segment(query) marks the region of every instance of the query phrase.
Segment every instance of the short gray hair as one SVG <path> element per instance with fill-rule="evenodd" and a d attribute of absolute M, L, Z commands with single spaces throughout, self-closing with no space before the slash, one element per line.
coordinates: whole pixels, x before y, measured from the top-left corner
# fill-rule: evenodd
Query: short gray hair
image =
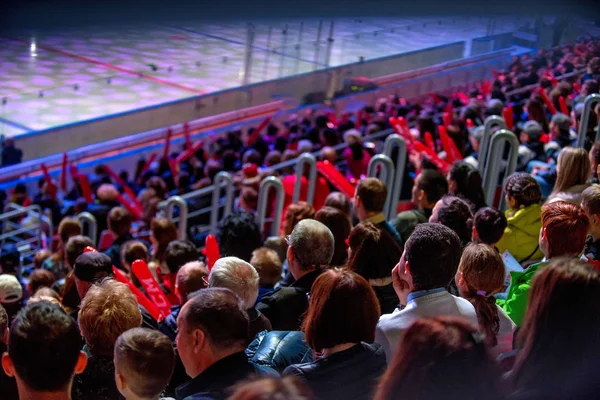
<path fill-rule="evenodd" d="M 227 288 L 231 290 L 239 296 L 247 309 L 253 308 L 258 296 L 259 276 L 255 268 L 247 262 L 237 257 L 224 257 L 217 260 L 210 272 L 208 280 L 210 287 L 219 288 Z"/>
<path fill-rule="evenodd" d="M 299 265 L 303 269 L 307 270 L 314 266 L 317 267 L 329 265 L 334 253 L 334 236 L 328 227 L 320 222 L 312 219 L 304 219 L 295 226 L 289 238 L 289 244 Z"/>

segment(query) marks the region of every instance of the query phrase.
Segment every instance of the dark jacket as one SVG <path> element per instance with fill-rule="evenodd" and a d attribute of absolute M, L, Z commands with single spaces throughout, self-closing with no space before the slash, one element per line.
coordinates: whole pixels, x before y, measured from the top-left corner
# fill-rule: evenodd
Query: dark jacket
<path fill-rule="evenodd" d="M 247 312 L 249 319 L 248 343 L 252 342 L 258 333 L 265 331 L 271 331 L 272 327 L 270 321 L 260 312 L 256 308 L 252 308 L 247 310 Z"/>
<path fill-rule="evenodd" d="M 320 359 L 315 362 L 290 366 L 284 371 L 283 376 L 290 375 L 298 376 L 305 381 L 318 399 L 341 399 L 345 400 L 358 399 L 368 399 L 372 398 L 379 378 L 386 368 L 386 359 L 384 350 L 376 344 L 361 343 L 343 351 Z"/>
<path fill-rule="evenodd" d="M 10 377 L 4 372 L 3 368 L 0 368 L 0 392 L 2 400 L 17 400 L 19 399 L 16 381 L 14 377 Z M 0 340 L 0 355 L 7 351 L 7 346 Z"/>
<path fill-rule="evenodd" d="M 390 223 L 399 234 L 403 242 L 406 243 L 406 242 L 414 230 L 417 225 L 421 223 L 426 223 L 431 215 L 432 211 L 431 209 L 413 209 L 415 210 L 410 210 L 399 213 Z"/>
<path fill-rule="evenodd" d="M 224 358 L 216 362 L 195 378 L 177 388 L 176 395 L 176 400 L 190 400 L 204 398 L 209 398 L 217 400 L 224 399 L 230 394 L 227 390 L 238 382 L 247 378 L 252 375 L 263 375 L 278 376 L 277 372 L 267 367 L 256 365 L 250 362 L 244 352 L 238 352 Z"/>
<path fill-rule="evenodd" d="M 594 241 L 593 237 L 589 234 L 586 240 L 586 244 L 584 254 L 588 259 L 600 261 L 600 240 Z"/>
<path fill-rule="evenodd" d="M 107 250 L 102 252 L 110 257 L 114 267 L 119 268 L 117 269 L 123 270 L 124 268 L 121 263 L 121 246 L 127 242 L 134 239 L 130 233 L 127 233 L 126 235 L 116 238 Z"/>
<path fill-rule="evenodd" d="M 257 305 L 256 309 L 266 316 L 270 320 L 273 330 L 299 330 L 300 328 L 303 316 L 308 307 L 308 299 L 307 294 L 310 292 L 312 285 L 321 272 L 320 269 L 307 274 L 295 281 L 288 287 L 279 288 L 269 294 L 264 296 L 261 302 Z"/>
<path fill-rule="evenodd" d="M 177 327 L 176 323 L 178 315 L 181 309 L 181 305 L 176 305 L 171 307 L 171 312 L 159 325 L 159 330 L 167 336 L 173 343 L 176 337 L 177 331 Z"/>
<path fill-rule="evenodd" d="M 75 375 L 72 388 L 72 400 L 116 400 L 123 399 L 116 386 L 115 379 L 115 369 L 112 357 L 90 357 L 86 368 L 81 375 Z"/>
<path fill-rule="evenodd" d="M 245 351 L 250 361 L 258 365 L 266 366 L 274 369 L 281 373 L 284 369 L 293 364 L 305 363 L 314 361 L 313 353 L 304 339 L 304 333 L 299 331 L 265 331 L 258 334 Z"/>

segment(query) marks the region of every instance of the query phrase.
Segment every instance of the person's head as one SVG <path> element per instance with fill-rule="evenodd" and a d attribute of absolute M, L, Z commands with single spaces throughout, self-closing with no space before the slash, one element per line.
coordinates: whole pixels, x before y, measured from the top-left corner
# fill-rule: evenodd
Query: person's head
<path fill-rule="evenodd" d="M 480 329 L 486 334 L 486 341 L 491 346 L 495 346 L 497 342 L 497 335 L 499 331 L 499 321 L 498 312 L 494 295 L 503 289 L 505 277 L 505 268 L 501 256 L 494 248 L 482 243 L 471 243 L 464 249 L 455 278 L 456 283 L 461 295 L 472 303 L 476 310 Z"/>
<path fill-rule="evenodd" d="M 125 284 L 110 279 L 106 279 L 98 284 L 92 286 L 82 300 L 78 316 L 78 321 L 81 333 L 85 340 L 89 353 L 93 356 L 108 356 L 112 357 L 115 343 L 118 337 L 127 330 L 141 326 L 142 316 L 136 298 Z"/>
<path fill-rule="evenodd" d="M 315 212 L 314 208 L 306 202 L 302 201 L 295 204 L 290 204 L 285 213 L 282 225 L 282 232 L 284 237 L 290 234 L 298 222 L 304 219 L 310 219 L 314 218 Z"/>
<path fill-rule="evenodd" d="M 249 326 L 248 317 L 242 300 L 230 290 L 225 288 L 208 288 L 198 291 L 187 301 L 180 311 L 177 321 L 177 336 L 176 340 L 177 348 L 187 375 L 194 378 L 200 374 L 214 363 L 227 356 L 245 350 Z"/>
<path fill-rule="evenodd" d="M 539 142 L 543 132 L 542 126 L 536 121 L 530 120 L 525 123 L 521 132 L 520 137 L 521 142 L 526 143 L 530 143 Z"/>
<path fill-rule="evenodd" d="M 153 252 L 155 258 L 163 263 L 167 247 L 170 242 L 177 240 L 178 236 L 177 228 L 173 222 L 165 218 L 153 218 L 150 225 L 151 229 L 151 233 L 150 240 L 154 248 Z"/>
<path fill-rule="evenodd" d="M 331 261 L 331 265 L 336 266 L 344 265 L 347 259 L 347 249 L 345 241 L 349 237 L 352 227 L 348 216 L 338 209 L 324 205 L 315 215 L 315 220 L 321 222 L 330 229 L 334 237 L 334 254 Z"/>
<path fill-rule="evenodd" d="M 558 257 L 577 257 L 584 250 L 589 224 L 589 220 L 583 209 L 579 206 L 574 204 L 562 201 L 558 201 L 543 205 L 541 216 L 542 227 L 540 232 L 539 241 L 540 248 L 547 259 Z"/>
<path fill-rule="evenodd" d="M 337 154 L 335 150 L 332 147 L 328 146 L 324 146 L 319 152 L 319 157 L 321 161 L 328 161 L 332 164 L 336 162 L 337 158 Z"/>
<path fill-rule="evenodd" d="M 129 273 L 131 270 L 131 266 L 135 260 L 141 260 L 146 262 L 150 261 L 149 260 L 148 250 L 145 244 L 140 241 L 135 240 L 131 240 L 123 244 L 121 248 L 121 252 L 120 256 L 122 265 Z"/>
<path fill-rule="evenodd" d="M 246 309 L 249 309 L 253 307 L 258 296 L 259 276 L 255 268 L 249 263 L 236 257 L 224 257 L 217 260 L 211 269 L 208 280 L 210 287 L 216 287 L 227 288 L 231 290 L 240 297 Z"/>
<path fill-rule="evenodd" d="M 396 265 L 402 254 L 402 249 L 396 243 L 392 237 L 381 230 L 371 222 L 364 222 L 355 226 L 350 233 L 348 240 L 349 247 L 348 268 L 353 271 L 363 276 L 367 276 L 373 265 Z"/>
<path fill-rule="evenodd" d="M 321 274 L 315 281 L 312 287 L 308 310 L 301 329 L 305 332 L 307 344 L 316 352 L 321 352 L 341 344 L 366 342 L 371 344 L 375 338 L 375 330 L 380 313 L 379 303 L 376 295 L 367 280 L 355 273 L 347 270 L 332 269 Z"/>
<path fill-rule="evenodd" d="M 75 235 L 77 236 L 70 237 L 67 242 L 65 248 L 65 261 L 69 268 L 73 268 L 75 264 L 76 259 L 83 253 L 86 247 L 93 247 L 94 245 L 90 238 L 82 235 Z"/>
<path fill-rule="evenodd" d="M 330 230 L 323 224 L 310 218 L 299 222 L 291 233 L 286 239 L 288 244 L 287 257 L 289 269 L 294 279 L 298 279 L 308 273 L 315 270 L 330 264 L 334 251 L 334 237 Z"/>
<path fill-rule="evenodd" d="M 539 270 L 534 277 L 523 324 L 518 336 L 518 347 L 520 348 L 512 375 L 515 389 L 535 389 L 542 385 L 561 386 L 566 389 L 563 394 L 569 393 L 569 398 L 583 398 L 587 397 L 577 395 L 577 391 L 589 386 L 597 372 L 598 358 L 600 351 L 600 343 L 597 339 L 600 335 L 600 275 L 589 263 L 576 259 L 557 258 Z M 561 368 L 567 362 L 569 368 Z"/>
<path fill-rule="evenodd" d="M 177 273 L 175 281 L 175 291 L 182 305 L 186 302 L 190 294 L 206 287 L 204 280 L 209 276 L 209 271 L 207 267 L 203 262 L 197 261 L 193 261 L 185 264 L 181 267 Z"/>
<path fill-rule="evenodd" d="M 463 246 L 470 242 L 472 233 L 472 214 L 470 206 L 465 200 L 455 196 L 445 195 L 436 204 L 429 219 L 429 223 L 438 223 L 446 226 L 456 232 L 460 239 Z"/>
<path fill-rule="evenodd" d="M 314 397 L 309 387 L 303 381 L 296 377 L 292 376 L 287 376 L 282 378 L 276 377 L 258 377 L 248 381 L 244 381 L 234 386 L 232 395 L 227 399 L 232 400 L 254 400 L 277 399 L 304 400 L 313 400 Z"/>
<path fill-rule="evenodd" d="M 538 122 L 544 129 L 548 127 L 548 123 L 544 106 L 543 102 L 537 98 L 532 98 L 527 102 L 526 107 L 527 112 L 530 120 Z"/>
<path fill-rule="evenodd" d="M 109 204 L 114 204 L 118 197 L 119 193 L 117 189 L 113 184 L 107 183 L 102 183 L 96 191 L 96 197 L 100 203 Z"/>
<path fill-rule="evenodd" d="M 592 185 L 584 190 L 582 193 L 582 207 L 584 211 L 588 217 L 590 222 L 589 233 L 593 236 L 595 240 L 600 238 L 600 185 Z"/>
<path fill-rule="evenodd" d="M 77 235 L 81 235 L 81 226 L 77 218 L 69 217 L 64 217 L 61 221 L 58 227 L 58 234 L 62 245 L 64 246 L 70 238 Z"/>
<path fill-rule="evenodd" d="M 34 265 L 34 268 L 37 269 L 41 268 L 44 261 L 52 256 L 52 254 L 50 250 L 46 249 L 40 249 L 35 253 L 33 261 Z"/>
<path fill-rule="evenodd" d="M 76 288 L 80 298 L 83 299 L 90 288 L 94 283 L 99 282 L 106 278 L 113 276 L 112 262 L 110 258 L 105 254 L 97 252 L 87 252 L 82 254 L 76 258 L 73 268 L 75 279 Z"/>
<path fill-rule="evenodd" d="M 540 204 L 542 199 L 542 195 L 540 186 L 536 179 L 524 172 L 515 173 L 506 178 L 504 184 L 504 190 L 506 202 L 510 209 L 515 210 L 528 207 L 536 204 Z"/>
<path fill-rule="evenodd" d="M 2 305 L 0 303 L 0 343 L 1 343 L 7 344 L 8 338 L 8 334 L 9 320 L 8 315 L 6 311 Z"/>
<path fill-rule="evenodd" d="M 23 298 L 23 288 L 16 276 L 9 274 L 0 274 L 0 305 L 3 305 L 11 315 L 14 315 L 20 308 Z"/>
<path fill-rule="evenodd" d="M 122 333 L 117 339 L 114 350 L 115 382 L 120 393 L 126 398 L 136 397 L 143 399 L 156 399 L 168 384 L 173 373 L 176 358 L 172 343 L 168 337 L 159 331 L 142 328 L 133 328 Z"/>
<path fill-rule="evenodd" d="M 29 278 L 28 289 L 29 289 L 29 293 L 34 294 L 39 288 L 44 287 L 51 287 L 56 280 L 55 276 L 52 272 L 45 269 L 35 269 L 31 274 Z"/>
<path fill-rule="evenodd" d="M 556 170 L 557 174 L 556 181 L 553 191 L 553 194 L 565 191 L 574 186 L 586 183 L 590 176 L 591 172 L 591 167 L 589 157 L 585 149 L 577 147 L 565 147 L 560 151 L 557 162 Z"/>
<path fill-rule="evenodd" d="M 25 306 L 16 317 L 12 324 L 8 338 L 8 352 L 2 356 L 2 366 L 7 375 L 16 378 L 18 388 L 21 398 L 35 398 L 46 392 L 70 394 L 73 375 L 83 372 L 87 364 L 87 357 L 81 349 L 81 337 L 75 320 L 66 314 L 61 308 L 46 301 L 40 301 Z"/>
<path fill-rule="evenodd" d="M 571 121 L 569 116 L 561 113 L 557 113 L 553 115 L 549 126 L 550 130 L 550 134 L 553 139 L 561 137 L 568 138 L 570 134 L 570 129 Z"/>
<path fill-rule="evenodd" d="M 252 251 L 262 246 L 262 236 L 254 215 L 247 212 L 235 212 L 225 216 L 219 223 L 216 236 L 219 246 L 220 254 L 222 257 L 229 256 L 239 257 L 245 261 L 249 261 L 251 257 Z"/>
<path fill-rule="evenodd" d="M 482 185 L 482 178 L 478 170 L 466 162 L 459 161 L 454 164 L 451 169 L 448 176 L 448 189 L 449 193 L 455 196 L 461 197 L 467 200 L 471 203 L 475 210 L 478 210 L 486 205 Z"/>
<path fill-rule="evenodd" d="M 360 180 L 357 186 L 353 200 L 354 204 L 354 209 L 357 217 L 361 221 L 372 215 L 380 213 L 383 211 L 387 197 L 387 189 L 385 184 L 377 178 L 365 178 Z"/>
<path fill-rule="evenodd" d="M 501 391 L 501 373 L 497 365 L 489 354 L 481 334 L 477 332 L 477 328 L 463 319 L 452 317 L 438 317 L 436 318 L 422 318 L 413 323 L 404 333 L 399 348 L 381 379 L 375 398 L 377 400 L 424 399 L 431 400 L 453 400 L 482 398 L 495 400 L 505 398 Z"/>
<path fill-rule="evenodd" d="M 130 213 L 123 207 L 115 207 L 110 210 L 107 219 L 108 229 L 118 237 L 124 236 L 129 234 L 131 229 L 132 219 L 133 219 Z"/>
<path fill-rule="evenodd" d="M 10 242 L 5 242 L 2 246 L 0 250 L 0 273 L 6 274 L 10 274 L 20 276 L 21 272 L 21 254 L 18 248 L 14 243 Z"/>
<path fill-rule="evenodd" d="M 282 262 L 275 250 L 266 247 L 262 247 L 253 251 L 250 263 L 256 270 L 259 276 L 259 287 L 264 288 L 273 288 L 276 283 L 281 279 L 282 267 Z"/>
<path fill-rule="evenodd" d="M 340 192 L 331 192 L 326 198 L 324 205 L 338 209 L 343 212 L 346 216 L 351 217 L 351 204 L 350 199 Z"/>
<path fill-rule="evenodd" d="M 432 209 L 437 201 L 448 192 L 448 182 L 444 175 L 434 170 L 424 169 L 416 178 L 412 189 L 411 200 L 419 209 Z"/>
<path fill-rule="evenodd" d="M 461 243 L 457 234 L 451 229 L 441 224 L 433 223 L 418 224 L 405 244 L 404 251 L 398 264 L 391 273 L 397 273 L 399 278 L 408 284 L 411 291 L 435 289 L 448 286 L 455 274 L 459 264 L 461 253 Z"/>
<path fill-rule="evenodd" d="M 166 249 L 165 258 L 165 262 L 171 274 L 176 274 L 183 265 L 189 262 L 197 261 L 199 257 L 198 251 L 193 243 L 185 240 L 174 240 L 169 243 Z"/>
<path fill-rule="evenodd" d="M 497 209 L 489 207 L 485 207 L 476 212 L 473 219 L 472 238 L 473 242 L 480 242 L 492 246 L 496 244 L 502 237 L 507 226 L 507 220 L 505 215 Z"/>

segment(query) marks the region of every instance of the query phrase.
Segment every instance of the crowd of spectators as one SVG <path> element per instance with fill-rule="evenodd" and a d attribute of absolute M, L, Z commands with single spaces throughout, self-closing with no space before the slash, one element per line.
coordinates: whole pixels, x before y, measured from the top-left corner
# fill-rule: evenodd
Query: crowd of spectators
<path fill-rule="evenodd" d="M 579 124 L 582 96 L 598 90 L 600 46 L 588 38 L 577 43 L 514 59 L 508 71 L 497 75 L 490 93 L 475 90 L 466 101 L 439 95 L 415 105 L 398 98 L 387 98 L 362 110 L 360 119 L 345 118 L 336 124 L 327 115 L 303 115 L 289 120 L 284 129 L 271 126 L 253 143 L 244 142 L 240 132 L 232 132 L 189 159 L 174 178 L 166 158 L 131 179 L 124 173 L 120 178 L 137 193 L 144 210 L 139 219 L 117 201 L 123 187 L 101 166 L 91 181 L 95 196 L 93 205 L 80 200 L 80 182 L 60 202 L 47 181 L 40 184 L 40 192 L 32 201 L 20 185 L 10 195 L 10 202 L 43 204 L 57 221 L 57 248 L 37 252 L 32 270 L 23 270 L 19 247 L 6 243 L 0 250 L 0 350 L 4 351 L 0 376 L 1 399 L 207 399 L 500 399 L 597 398 L 598 386 L 595 376 L 600 363 L 600 185 L 596 184 L 599 157 L 594 138 L 597 119 L 592 119 L 585 148 L 574 148 L 570 130 Z M 424 154 L 410 156 L 403 195 L 413 206 L 387 220 L 383 211 L 390 189 L 380 180 L 363 176 L 376 147 L 362 139 L 365 134 L 386 128 L 389 115 L 415 120 L 414 138 L 424 141 L 428 131 L 439 151 L 437 111 L 447 110 L 448 102 L 457 105 L 448 131 L 465 160 L 455 162 L 445 175 Z M 320 150 L 323 160 L 331 156 L 331 147 L 344 140 L 350 145 L 344 153 L 346 177 L 357 186 L 351 200 L 321 179 L 312 205 L 305 201 L 309 175 L 305 174 L 300 202 L 291 204 L 295 175 L 283 176 L 287 199 L 280 235 L 264 237 L 255 219 L 257 188 L 263 178 L 274 173 L 268 167 L 306 151 Z M 175 223 L 155 215 L 158 203 L 171 194 L 208 186 L 221 169 L 234 173 L 238 196 L 233 211 L 220 219 L 216 237 L 221 257 L 214 261 L 197 251 L 204 240 L 189 231 L 190 241 L 179 239 Z M 477 165 L 480 127 L 467 128 L 467 118 L 479 126 L 487 115 L 500 115 L 505 105 L 513 104 L 516 133 L 521 137 L 519 172 L 504 178 L 505 213 L 486 202 Z M 133 266 L 136 259 L 146 262 L 159 290 L 171 305 L 170 312 L 158 318 L 139 302 L 138 293 L 154 299 L 151 288 L 140 280 Z M 96 216 L 107 239 L 97 252 L 87 250 L 94 245 L 71 214 L 87 210 Z M 538 82 L 558 108 L 560 95 L 566 97 L 571 115 L 551 114 L 535 90 L 511 95 L 512 90 Z M 578 70 L 587 67 L 587 73 L 555 83 L 549 77 Z M 190 218 L 190 228 L 205 223 L 201 218 Z"/>

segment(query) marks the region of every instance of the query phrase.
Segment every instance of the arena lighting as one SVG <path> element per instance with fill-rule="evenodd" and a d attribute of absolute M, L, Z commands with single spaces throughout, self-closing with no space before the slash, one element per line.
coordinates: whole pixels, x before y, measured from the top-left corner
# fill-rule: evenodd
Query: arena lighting
<path fill-rule="evenodd" d="M 37 51 L 37 45 L 36 47 L 35 39 L 32 39 L 30 46 L 30 56 L 35 57 L 37 56 L 36 49 Z"/>

